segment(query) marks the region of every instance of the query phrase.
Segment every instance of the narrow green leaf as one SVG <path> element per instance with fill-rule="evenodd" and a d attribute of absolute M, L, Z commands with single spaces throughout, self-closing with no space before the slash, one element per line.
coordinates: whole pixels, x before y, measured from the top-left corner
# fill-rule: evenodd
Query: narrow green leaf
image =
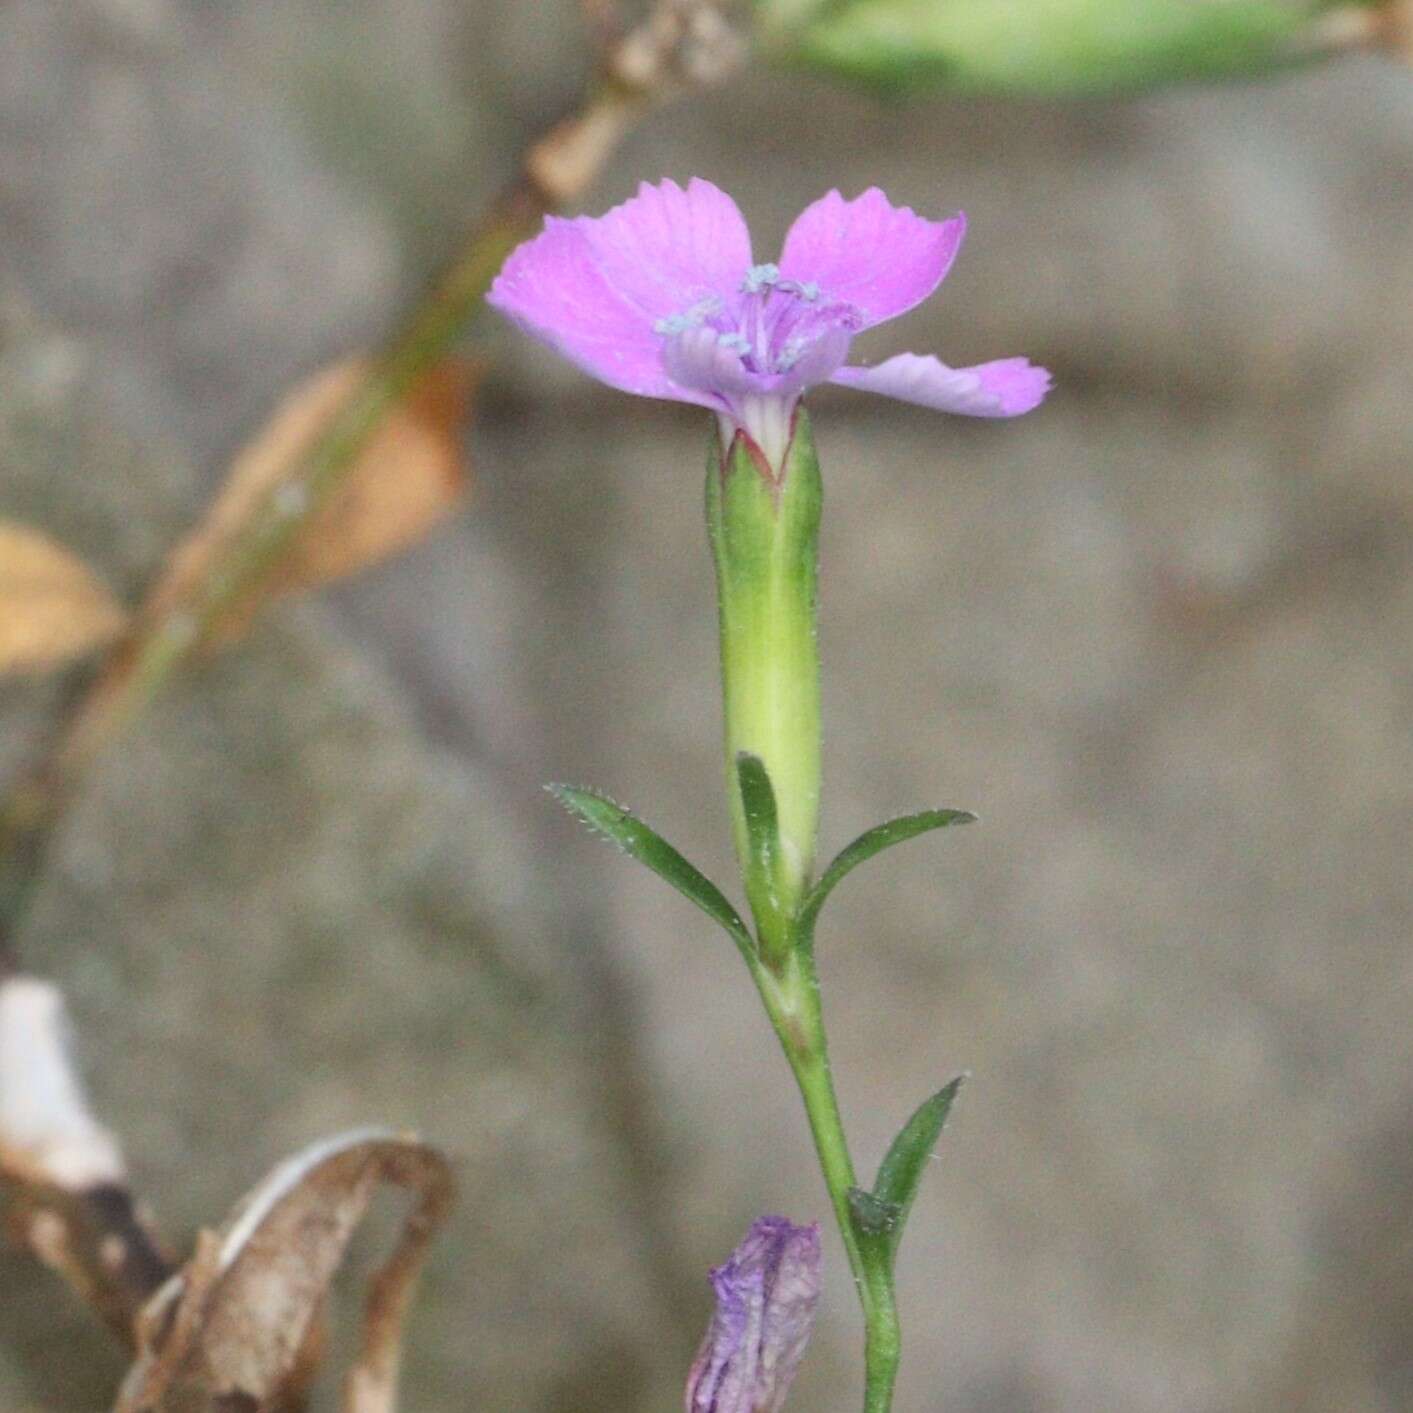
<path fill-rule="evenodd" d="M 882 1209 L 894 1211 L 897 1217 L 888 1227 L 890 1252 L 894 1254 L 926 1167 L 933 1153 L 953 1104 L 965 1076 L 959 1076 L 919 1106 L 895 1138 L 880 1166 L 871 1197 Z"/>
<path fill-rule="evenodd" d="M 765 765 L 759 756 L 743 751 L 736 756 L 737 772 L 752 862 L 755 870 L 771 893 L 775 892 L 776 871 L 780 852 L 779 827 L 775 794 Z"/>
<path fill-rule="evenodd" d="M 546 787 L 569 812 L 594 831 L 618 846 L 624 853 L 646 865 L 715 920 L 730 934 L 749 962 L 754 959 L 754 943 L 742 919 L 722 892 L 681 854 L 633 814 L 603 794 L 562 784 L 553 784 Z"/>
<path fill-rule="evenodd" d="M 864 1188 L 850 1187 L 847 1194 L 850 1209 L 856 1229 L 861 1237 L 874 1238 L 885 1236 L 893 1230 L 902 1216 L 902 1211 L 896 1204 L 881 1200 Z"/>
<path fill-rule="evenodd" d="M 890 846 L 939 828 L 975 822 L 976 816 L 964 810 L 939 809 L 903 816 L 874 827 L 862 834 L 837 855 L 808 895 L 800 914 L 800 922 L 807 936 L 811 934 L 816 920 L 826 898 L 836 885 L 858 865 Z"/>

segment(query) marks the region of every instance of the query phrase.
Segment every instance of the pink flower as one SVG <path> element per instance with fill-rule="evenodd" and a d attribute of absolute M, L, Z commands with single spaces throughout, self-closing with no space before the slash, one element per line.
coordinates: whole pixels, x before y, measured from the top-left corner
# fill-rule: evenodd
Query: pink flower
<path fill-rule="evenodd" d="M 778 263 L 755 264 L 746 223 L 732 199 L 707 181 L 693 178 L 685 190 L 670 180 L 640 187 L 638 195 L 600 217 L 548 218 L 543 232 L 514 251 L 493 284 L 487 300 L 523 328 L 601 381 L 629 393 L 701 404 L 719 413 L 726 442 L 741 428 L 761 447 L 773 467 L 781 463 L 795 406 L 808 387 L 828 381 L 950 412 L 983 417 L 1009 417 L 1032 410 L 1049 390 L 1049 374 L 1019 357 L 954 370 L 930 355 L 899 354 L 872 367 L 845 366 L 853 335 L 907 312 L 929 296 L 945 277 L 965 233 L 964 216 L 934 223 L 890 202 L 877 187 L 848 202 L 834 190 L 802 211 L 789 231 Z"/>
<path fill-rule="evenodd" d="M 821 1257 L 818 1225 L 797 1226 L 781 1216 L 758 1218 L 728 1261 L 710 1272 L 717 1307 L 688 1378 L 684 1404 L 686 1413 L 779 1413 L 805 1351 L 813 1326 L 820 1290 Z"/>

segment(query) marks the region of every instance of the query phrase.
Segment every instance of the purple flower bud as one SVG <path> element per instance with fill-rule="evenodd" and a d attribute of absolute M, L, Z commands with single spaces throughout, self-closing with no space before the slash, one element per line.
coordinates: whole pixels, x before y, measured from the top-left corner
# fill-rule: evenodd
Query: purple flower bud
<path fill-rule="evenodd" d="M 819 1296 L 821 1256 L 818 1225 L 796 1226 L 783 1217 L 763 1217 L 756 1221 L 728 1261 L 710 1272 L 717 1307 L 688 1378 L 684 1404 L 686 1413 L 776 1413 L 782 1407 L 812 1331 Z"/>

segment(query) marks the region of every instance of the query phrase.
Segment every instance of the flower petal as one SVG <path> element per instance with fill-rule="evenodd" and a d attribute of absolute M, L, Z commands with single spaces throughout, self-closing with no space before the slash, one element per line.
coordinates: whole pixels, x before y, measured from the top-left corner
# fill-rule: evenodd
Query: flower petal
<path fill-rule="evenodd" d="M 641 184 L 638 195 L 596 219 L 581 217 L 579 222 L 603 277 L 621 299 L 645 315 L 649 322 L 684 312 L 702 300 L 734 294 L 752 261 L 750 238 L 746 223 L 733 199 L 707 180 L 692 178 L 685 190 L 669 179 L 656 186 Z"/>
<path fill-rule="evenodd" d="M 775 389 L 782 393 L 796 393 L 828 380 L 843 363 L 848 354 L 854 331 L 846 325 L 833 325 L 814 335 L 806 345 L 793 365 L 772 380 Z"/>
<path fill-rule="evenodd" d="M 710 405 L 723 406 L 732 395 L 751 393 L 765 379 L 748 371 L 743 365 L 740 353 L 724 341 L 714 328 L 696 325 L 666 337 L 662 349 L 662 364 L 677 387 L 705 396 Z"/>
<path fill-rule="evenodd" d="M 831 376 L 832 382 L 946 412 L 993 418 L 1017 416 L 1033 409 L 1043 400 L 1052 385 L 1049 372 L 1019 356 L 959 369 L 950 368 L 935 357 L 903 353 L 872 367 L 843 367 Z"/>
<path fill-rule="evenodd" d="M 591 375 L 616 388 L 636 394 L 689 401 L 706 401 L 699 395 L 674 388 L 661 364 L 661 340 L 643 314 L 619 295 L 604 278 L 583 228 L 584 222 L 549 217 L 542 233 L 514 250 L 491 287 L 486 300 L 534 337 L 550 346 Z"/>
<path fill-rule="evenodd" d="M 804 209 L 788 232 L 779 264 L 782 277 L 802 283 L 815 283 L 831 297 L 857 305 L 867 328 L 900 315 L 930 296 L 947 273 L 965 233 L 965 216 L 933 223 L 905 207 L 893 207 L 879 188 L 871 188 L 855 199 L 847 202 L 836 189 Z"/>
<path fill-rule="evenodd" d="M 717 401 L 704 392 L 673 384 L 662 365 L 662 339 L 653 327 L 657 321 L 734 290 L 751 262 L 749 233 L 734 201 L 710 183 L 694 178 L 685 190 L 668 180 L 656 187 L 643 184 L 638 195 L 598 218 L 547 218 L 542 234 L 514 250 L 492 285 L 486 300 L 525 330 L 603 382 L 630 393 L 715 406 Z"/>

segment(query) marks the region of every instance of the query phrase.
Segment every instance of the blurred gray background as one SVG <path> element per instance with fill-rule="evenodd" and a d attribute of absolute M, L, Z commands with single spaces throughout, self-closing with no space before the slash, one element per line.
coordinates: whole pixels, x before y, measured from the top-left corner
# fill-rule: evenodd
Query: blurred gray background
<path fill-rule="evenodd" d="M 620 151 L 588 204 L 598 211 L 647 177 L 705 175 L 737 195 L 767 256 L 796 210 L 827 188 L 873 184 L 933 215 L 965 207 L 972 235 L 941 295 L 860 351 L 936 351 L 956 363 L 1024 352 L 1057 372 L 1051 403 L 1016 424 L 972 424 L 832 391 L 815 400 L 829 492 L 823 563 L 828 848 L 887 814 L 935 803 L 975 808 L 983 823 L 888 854 L 842 888 L 819 938 L 843 1099 L 866 1168 L 917 1100 L 962 1067 L 973 1073 L 904 1246 L 902 1409 L 969 1413 L 1388 1413 L 1413 1407 L 1413 888 L 1408 869 L 1413 783 L 1413 80 L 1371 59 L 1257 85 L 1062 105 L 943 102 L 887 107 L 817 80 L 764 72 L 662 113 Z M 251 640 L 172 692 L 98 774 L 70 822 L 22 943 L 26 961 L 68 988 L 97 1098 L 170 1231 L 211 1223 L 279 1156 L 326 1130 L 370 1120 L 417 1126 L 457 1155 L 464 1197 L 425 1286 L 408 1353 L 408 1410 L 643 1411 L 672 1408 L 707 1311 L 704 1275 L 759 1211 L 825 1215 L 798 1105 L 738 959 L 702 916 L 560 818 L 538 785 L 563 777 L 611 790 L 722 880 L 732 869 L 720 782 L 710 569 L 700 522 L 701 415 L 609 394 L 488 320 L 475 337 L 499 356 L 468 439 L 480 483 L 473 507 L 412 555 L 320 600 L 276 611 Z M 518 147 L 574 99 L 587 61 L 573 6 L 464 0 L 8 0 L 0 9 L 0 514 L 44 526 L 133 593 L 284 389 L 389 326 L 512 169 Z M 110 1399 L 118 1359 L 47 1277 L 0 1255 L 0 1405 L 90 1411 Z M 856 1405 L 858 1320 L 835 1239 L 826 1315 L 792 1407 L 829 1413 Z M 0 771 L 20 761 L 61 688 L 0 688 Z"/>

